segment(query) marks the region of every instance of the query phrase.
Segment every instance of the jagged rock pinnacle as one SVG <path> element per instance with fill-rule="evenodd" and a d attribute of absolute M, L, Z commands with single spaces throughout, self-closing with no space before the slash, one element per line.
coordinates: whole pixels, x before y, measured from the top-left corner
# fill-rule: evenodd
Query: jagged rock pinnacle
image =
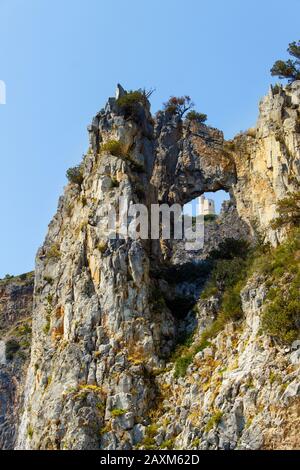
<path fill-rule="evenodd" d="M 117 101 L 120 97 L 121 97 L 125 95 L 127 93 L 123 87 L 118 83 L 116 88 L 115 97 Z"/>

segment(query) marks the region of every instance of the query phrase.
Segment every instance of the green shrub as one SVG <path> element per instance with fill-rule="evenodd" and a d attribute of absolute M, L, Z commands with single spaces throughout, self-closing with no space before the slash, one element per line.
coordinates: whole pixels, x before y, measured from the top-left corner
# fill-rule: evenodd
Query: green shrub
<path fill-rule="evenodd" d="M 16 328 L 15 332 L 16 336 L 21 337 L 31 334 L 32 330 L 31 325 L 26 323 L 24 323 Z"/>
<path fill-rule="evenodd" d="M 49 260 L 50 259 L 58 259 L 61 255 L 60 251 L 60 247 L 58 243 L 53 243 L 49 248 L 46 254 L 46 258 Z"/>
<path fill-rule="evenodd" d="M 195 355 L 199 352 L 210 346 L 211 344 L 208 340 L 209 337 L 213 336 L 213 333 L 209 334 L 210 328 L 206 329 L 202 336 L 201 341 L 194 346 L 193 349 L 193 354 Z M 216 331 L 214 331 L 214 334 L 216 334 Z M 205 333 L 206 331 L 206 335 Z"/>
<path fill-rule="evenodd" d="M 163 441 L 161 445 L 160 444 L 160 449 L 164 449 L 171 450 L 174 448 L 174 438 L 172 439 L 170 439 Z"/>
<path fill-rule="evenodd" d="M 197 111 L 193 110 L 189 112 L 188 113 L 186 116 L 187 119 L 192 121 L 196 121 L 202 123 L 204 123 L 207 119 L 207 115 L 203 113 L 195 112 Z"/>
<path fill-rule="evenodd" d="M 262 329 L 270 335 L 276 337 L 282 341 L 287 343 L 291 343 L 299 337 L 300 311 L 300 270 L 296 277 L 288 285 L 280 283 L 277 288 L 272 290 L 271 296 L 272 300 L 265 308 L 262 317 Z"/>
<path fill-rule="evenodd" d="M 146 436 L 139 445 L 138 447 L 142 447 L 147 450 L 156 450 L 157 448 L 155 440 L 153 437 L 148 437 Z"/>
<path fill-rule="evenodd" d="M 147 437 L 154 438 L 157 434 L 159 427 L 159 425 L 157 424 L 151 424 L 146 428 L 145 433 Z"/>
<path fill-rule="evenodd" d="M 30 425 L 28 425 L 27 428 L 27 433 L 30 439 L 32 439 L 34 431 L 33 430 L 32 426 Z"/>
<path fill-rule="evenodd" d="M 81 186 L 81 185 L 83 181 L 83 169 L 81 164 L 74 167 L 69 168 L 66 173 L 66 175 L 70 183 L 77 184 L 77 185 Z"/>
<path fill-rule="evenodd" d="M 142 111 L 141 107 L 147 106 L 149 97 L 152 93 L 152 91 L 147 92 L 146 90 L 139 89 L 137 90 L 132 90 L 120 97 L 117 101 L 118 106 L 120 107 L 124 114 L 126 118 L 130 118 L 139 121 L 141 117 L 141 113 Z"/>
<path fill-rule="evenodd" d="M 180 357 L 176 360 L 175 365 L 174 377 L 176 378 L 183 377 L 186 375 L 187 369 L 192 362 L 193 358 L 193 356 L 194 355 L 190 354 L 189 355 L 181 357 Z"/>
<path fill-rule="evenodd" d="M 106 249 L 107 251 L 108 245 L 107 241 L 100 241 L 97 245 L 97 249 L 99 250 L 101 254 L 105 253 Z"/>
<path fill-rule="evenodd" d="M 207 222 L 212 222 L 216 220 L 217 219 L 217 215 L 213 214 L 207 214 L 205 215 L 204 216 L 204 221 Z"/>
<path fill-rule="evenodd" d="M 106 152 L 118 157 L 124 157 L 125 155 L 124 148 L 121 142 L 116 140 L 110 140 L 101 145 L 100 150 L 102 152 Z"/>
<path fill-rule="evenodd" d="M 258 271 L 265 276 L 266 281 L 266 285 L 270 287 L 267 296 L 267 300 L 262 315 L 262 331 L 276 338 L 285 343 L 289 343 L 299 337 L 300 311 L 300 265 L 299 261 L 300 243 L 300 228 L 295 228 L 290 231 L 287 239 L 280 245 L 275 248 L 269 249 L 252 263 L 252 270 Z"/>
<path fill-rule="evenodd" d="M 208 282 L 201 296 L 202 300 L 216 294 L 220 295 L 220 306 L 217 318 L 202 334 L 198 343 L 178 346 L 170 359 L 175 361 L 175 377 L 183 377 L 196 354 L 210 345 L 209 340 L 215 337 L 229 321 L 236 321 L 242 318 L 241 291 L 250 277 L 255 273 L 264 276 L 266 286 L 271 287 L 267 295 L 267 302 L 262 314 L 262 331 L 286 343 L 289 343 L 300 337 L 300 265 L 299 261 L 300 245 L 300 229 L 296 228 L 291 231 L 287 240 L 276 248 L 272 248 L 268 245 L 250 248 L 247 242 L 227 240 L 213 252 L 213 261 L 211 274 Z M 218 414 L 209 421 L 209 427 L 215 424 Z"/>
<path fill-rule="evenodd" d="M 116 408 L 111 411 L 111 415 L 114 417 L 118 417 L 124 415 L 127 411 L 127 410 Z"/>
<path fill-rule="evenodd" d="M 139 90 L 131 90 L 122 96 L 117 100 L 117 103 L 121 108 L 126 109 L 132 110 L 132 107 L 136 105 L 137 103 L 146 104 L 147 96 L 147 92 L 143 91 L 145 90 L 137 89 Z"/>
<path fill-rule="evenodd" d="M 206 300 L 217 295 L 219 292 L 219 290 L 217 286 L 212 283 L 207 283 L 207 284 L 204 290 L 201 294 L 201 299 Z"/>
<path fill-rule="evenodd" d="M 11 339 L 7 341 L 5 345 L 5 355 L 7 360 L 12 360 L 15 354 L 20 348 L 20 346 L 18 342 L 15 339 Z"/>
<path fill-rule="evenodd" d="M 215 265 L 210 276 L 209 287 L 215 286 L 219 292 L 223 292 L 227 289 L 232 287 L 242 278 L 246 277 L 246 268 L 247 266 L 246 261 L 240 258 L 234 258 L 232 259 L 220 259 L 216 260 Z"/>
<path fill-rule="evenodd" d="M 195 345 L 194 352 L 198 352 L 206 347 L 209 340 L 217 335 L 229 321 L 238 321 L 242 316 L 241 291 L 247 280 L 250 271 L 250 267 L 256 255 L 255 250 L 251 250 L 247 241 L 241 240 L 227 239 L 219 245 L 218 249 L 212 250 L 211 257 L 214 261 L 212 272 L 209 280 L 201 295 L 201 299 L 205 300 L 214 295 L 220 295 L 220 306 L 218 315 L 215 321 L 202 333 L 199 344 Z"/>
<path fill-rule="evenodd" d="M 227 320 L 222 316 L 222 312 L 221 314 L 220 312 L 217 318 L 210 326 L 205 329 L 201 335 L 200 340 L 193 348 L 193 353 L 194 355 L 203 350 L 211 344 L 209 340 L 215 337 L 224 327 Z"/>
<path fill-rule="evenodd" d="M 288 196 L 283 199 L 279 201 L 277 205 L 278 217 L 274 219 L 271 223 L 271 227 L 274 229 L 285 227 L 296 227 L 300 225 L 300 191 L 292 194 L 288 194 Z"/>
<path fill-rule="evenodd" d="M 199 446 L 201 441 L 200 442 L 200 438 L 196 438 L 192 441 L 191 446 L 191 447 L 196 448 Z"/>
<path fill-rule="evenodd" d="M 249 255 L 250 249 L 249 242 L 242 239 L 240 240 L 232 238 L 228 238 L 219 244 L 218 248 L 211 251 L 210 254 L 211 258 L 216 259 L 223 259 L 230 260 L 236 258 L 241 258 L 245 259 Z"/>
<path fill-rule="evenodd" d="M 103 427 L 99 429 L 99 435 L 102 436 L 110 431 L 110 428 L 107 426 L 103 426 Z"/>
<path fill-rule="evenodd" d="M 242 316 L 242 305 L 240 293 L 243 286 L 243 282 L 238 283 L 224 292 L 222 301 L 221 306 L 221 314 L 225 321 L 232 321 L 239 320 Z"/>
<path fill-rule="evenodd" d="M 217 410 L 209 419 L 206 425 L 205 430 L 207 432 L 208 432 L 213 428 L 216 426 L 218 426 L 221 421 L 223 416 L 223 412 L 219 410 Z"/>
<path fill-rule="evenodd" d="M 46 336 L 49 333 L 51 324 L 50 317 L 51 316 L 47 315 L 46 320 L 46 322 L 43 328 L 43 331 Z"/>
<path fill-rule="evenodd" d="M 195 330 L 192 333 L 181 335 L 178 337 L 176 346 L 174 350 L 169 359 L 171 362 L 175 362 L 176 368 L 175 375 L 178 377 L 185 375 L 185 364 L 188 368 L 188 356 L 191 355 L 191 348 L 193 344 Z"/>

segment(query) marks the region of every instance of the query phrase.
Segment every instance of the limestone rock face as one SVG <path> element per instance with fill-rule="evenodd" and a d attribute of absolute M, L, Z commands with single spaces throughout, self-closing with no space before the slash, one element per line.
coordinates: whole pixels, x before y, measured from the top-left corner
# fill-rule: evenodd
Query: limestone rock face
<path fill-rule="evenodd" d="M 220 189 L 230 190 L 236 180 L 236 172 L 233 158 L 226 153 L 223 149 L 224 140 L 223 133 L 218 130 L 197 122 L 187 120 L 183 122 L 178 116 L 171 116 L 166 112 L 159 112 L 156 119 L 155 131 L 156 145 L 156 159 L 152 178 L 152 182 L 158 189 L 158 197 L 160 201 L 183 204 L 207 191 L 216 191 Z"/>
<path fill-rule="evenodd" d="M 254 277 L 241 296 L 245 321 L 238 326 L 230 325 L 213 340 L 212 345 L 196 356 L 185 378 L 175 379 L 171 354 L 178 337 L 197 328 L 197 335 L 218 315 L 218 295 L 204 303 L 198 299 L 207 274 L 202 268 L 211 248 L 215 248 L 223 237 L 246 238 L 251 242 L 257 229 L 275 244 L 277 235 L 268 225 L 275 212 L 275 203 L 299 184 L 299 138 L 298 119 L 299 83 L 285 89 L 274 90 L 262 101 L 256 130 L 236 138 L 231 144 L 225 143 L 221 131 L 162 112 L 153 119 L 147 99 L 135 104 L 133 115 L 120 107 L 118 99 L 126 93 L 118 86 L 117 98 L 109 98 L 105 108 L 96 115 L 89 127 L 90 147 L 81 165 L 82 184 L 70 183 L 61 198 L 44 243 L 37 253 L 31 358 L 27 376 L 22 417 L 18 432 L 16 449 L 131 449 L 140 446 L 154 417 L 159 425 L 155 446 L 175 445 L 181 448 L 221 449 L 270 447 L 283 419 L 288 430 L 295 415 L 299 391 L 297 378 L 298 364 L 295 350 L 291 363 L 285 352 L 271 345 L 268 338 L 259 335 L 260 314 L 266 291 L 262 281 Z M 206 249 L 186 258 L 179 244 L 166 244 L 161 240 L 143 240 L 124 234 L 111 240 L 107 205 L 119 212 L 119 197 L 147 205 L 163 202 L 184 204 L 204 192 L 225 189 L 231 196 L 230 206 L 216 222 L 207 228 Z M 190 299 L 198 304 L 198 313 L 191 312 Z M 279 378 L 278 382 L 270 378 L 273 368 Z"/>
<path fill-rule="evenodd" d="M 94 150 L 87 154 L 83 163 L 83 183 L 80 188 L 71 183 L 60 200 L 57 214 L 51 222 L 46 240 L 38 253 L 36 263 L 36 301 L 33 318 L 33 337 L 31 363 L 28 374 L 25 409 L 19 433 L 18 448 L 66 449 L 127 449 L 132 447 L 137 435 L 136 425 L 146 424 L 145 417 L 155 397 L 154 369 L 163 366 L 162 357 L 171 351 L 174 335 L 174 320 L 167 308 L 157 309 L 150 276 L 150 262 L 151 246 L 148 241 L 134 240 L 127 236 L 113 240 L 109 239 L 103 207 L 108 204 L 118 209 L 119 196 L 127 197 L 131 201 L 150 203 L 153 192 L 148 181 L 153 159 L 152 129 L 147 108 L 140 108 L 139 126 L 132 120 L 128 121 L 120 113 L 114 99 L 110 99 L 105 111 L 94 119 L 91 140 Z M 124 147 L 124 158 L 99 151 L 99 145 L 117 139 Z"/>
<path fill-rule="evenodd" d="M 30 316 L 31 314 L 33 298 L 33 289 L 34 273 L 29 273 L 23 275 L 2 280 L 0 280 L 0 331 L 5 331 L 17 322 Z"/>
<path fill-rule="evenodd" d="M 259 117 L 255 127 L 237 136 L 233 141 L 224 143 L 222 132 L 196 122 L 182 121 L 176 116 L 170 116 L 164 112 L 158 113 L 155 126 L 156 148 L 156 159 L 151 183 L 158 188 L 158 197 L 160 201 L 183 204 L 207 191 L 215 191 L 223 189 L 229 192 L 235 202 L 239 216 L 253 231 L 257 231 L 267 240 L 275 244 L 278 236 L 269 226 L 270 222 L 276 215 L 276 205 L 278 201 L 299 187 L 300 175 L 300 125 L 299 116 L 300 82 L 296 82 L 284 88 L 278 86 L 271 88 L 268 94 L 259 104 Z"/>
<path fill-rule="evenodd" d="M 284 449 L 299 448 L 300 442 L 296 429 L 299 425 L 300 390 L 299 385 L 300 364 L 291 363 L 291 350 L 272 345 L 270 339 L 260 333 L 260 315 L 266 294 L 266 288 L 260 278 L 254 276 L 249 282 L 242 292 L 242 302 L 244 321 L 236 325 L 230 324 L 211 342 L 210 346 L 197 354 L 187 371 L 186 377 L 174 379 L 174 370 L 170 370 L 158 378 L 159 388 L 164 399 L 157 413 L 157 436 L 164 441 L 169 439 L 175 448 L 184 449 L 221 450 L 240 449 L 244 450 L 267 449 Z M 199 302 L 198 313 L 199 319 L 196 336 L 208 325 L 215 316 L 217 298 Z"/>
<path fill-rule="evenodd" d="M 0 281 L 0 449 L 13 449 L 15 444 L 17 430 L 22 410 L 23 393 L 25 378 L 29 360 L 31 337 L 31 322 L 33 298 L 33 283 L 34 279 L 33 272 L 19 277 Z"/>
<path fill-rule="evenodd" d="M 293 192 L 299 188 L 300 176 L 300 125 L 299 116 L 300 82 L 296 81 L 291 85 L 284 88 L 278 86 L 271 88 L 268 94 L 261 102 L 259 108 L 259 116 L 256 127 L 236 137 L 231 144 L 231 155 L 233 155 L 236 167 L 237 181 L 233 189 L 240 217 L 253 226 L 256 225 L 265 236 L 273 243 L 276 239 L 276 234 L 269 228 L 269 224 L 276 214 L 276 205 L 279 200 L 286 196 L 287 192 Z"/>

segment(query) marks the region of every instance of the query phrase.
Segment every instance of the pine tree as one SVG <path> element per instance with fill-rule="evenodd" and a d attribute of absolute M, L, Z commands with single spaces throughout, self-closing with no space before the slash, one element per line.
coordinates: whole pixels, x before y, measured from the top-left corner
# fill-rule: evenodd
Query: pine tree
<path fill-rule="evenodd" d="M 300 41 L 290 43 L 287 50 L 290 55 L 297 60 L 288 59 L 287 61 L 280 60 L 276 61 L 271 70 L 272 76 L 277 76 L 281 79 L 288 79 L 290 83 L 296 80 L 300 80 Z"/>

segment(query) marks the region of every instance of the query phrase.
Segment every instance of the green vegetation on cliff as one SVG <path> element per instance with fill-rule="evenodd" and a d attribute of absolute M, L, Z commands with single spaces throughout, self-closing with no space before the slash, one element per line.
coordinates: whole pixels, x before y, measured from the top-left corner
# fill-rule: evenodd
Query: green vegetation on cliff
<path fill-rule="evenodd" d="M 296 58 L 296 60 L 289 59 L 285 61 L 281 60 L 277 60 L 273 66 L 271 70 L 272 76 L 277 76 L 281 79 L 288 79 L 290 83 L 296 80 L 300 80 L 300 41 L 290 43 L 287 50 L 290 55 L 294 58 Z"/>
<path fill-rule="evenodd" d="M 218 316 L 215 320 L 202 334 L 199 341 L 195 343 L 190 339 L 178 347 L 173 356 L 175 363 L 175 378 L 184 376 L 196 353 L 202 350 L 210 344 L 209 340 L 215 337 L 224 327 L 228 322 L 241 320 L 243 316 L 241 292 L 253 275 L 261 276 L 262 282 L 266 287 L 267 293 L 261 319 L 261 332 L 269 335 L 284 344 L 289 344 L 298 338 L 300 334 L 300 239 L 299 216 L 299 193 L 294 193 L 278 203 L 279 216 L 272 225 L 277 227 L 286 226 L 292 227 L 285 241 L 276 247 L 272 247 L 268 245 L 260 245 L 254 248 L 249 247 L 247 242 L 228 239 L 221 244 L 218 249 L 211 252 L 211 257 L 214 261 L 212 272 L 201 297 L 203 301 L 215 296 L 219 297 L 220 304 Z"/>

